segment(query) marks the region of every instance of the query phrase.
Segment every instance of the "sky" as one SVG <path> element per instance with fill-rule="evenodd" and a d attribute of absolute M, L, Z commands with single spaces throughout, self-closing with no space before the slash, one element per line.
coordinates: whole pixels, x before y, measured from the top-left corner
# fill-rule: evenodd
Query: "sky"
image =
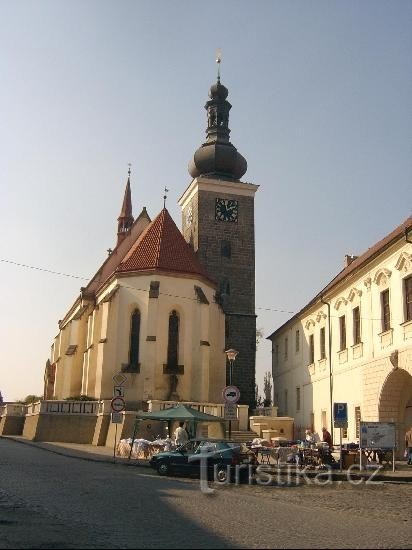
<path fill-rule="evenodd" d="M 248 161 L 248 171 L 242 180 L 260 185 L 255 201 L 256 231 L 256 302 L 257 324 L 266 337 L 303 306 L 342 269 L 345 253 L 359 255 L 411 215 L 412 137 L 412 2 L 396 0 L 208 1 L 0 0 L 0 285 L 0 390 L 7 401 L 42 393 L 44 367 L 61 319 L 89 277 L 93 275 L 116 240 L 117 221 L 127 177 L 128 162 L 132 164 L 132 200 L 135 214 L 145 205 L 152 219 L 161 211 L 165 186 L 169 189 L 167 206 L 178 227 L 182 226 L 178 199 L 190 182 L 186 164 L 205 138 L 207 92 L 216 78 L 215 51 L 222 48 L 221 80 L 229 88 L 231 141 Z M 264 337 L 257 352 L 257 381 L 262 389 L 263 374 L 271 369 L 270 344 Z M 81 277 L 74 278 L 19 266 L 12 262 Z"/>

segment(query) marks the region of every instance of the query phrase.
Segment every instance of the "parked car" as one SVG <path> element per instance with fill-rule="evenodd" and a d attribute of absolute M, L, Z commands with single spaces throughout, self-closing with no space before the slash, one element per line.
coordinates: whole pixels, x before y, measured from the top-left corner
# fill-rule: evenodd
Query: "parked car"
<path fill-rule="evenodd" d="M 191 441 L 173 451 L 160 452 L 152 457 L 150 461 L 150 466 L 163 476 L 168 475 L 193 475 L 199 477 L 201 460 L 207 458 L 207 469 L 209 478 L 221 482 L 227 481 L 230 475 L 231 480 L 239 479 L 243 481 L 248 479 L 250 473 L 255 471 L 257 463 L 255 454 L 242 443 L 224 440 L 209 440 Z M 238 470 L 238 477 L 235 476 Z"/>

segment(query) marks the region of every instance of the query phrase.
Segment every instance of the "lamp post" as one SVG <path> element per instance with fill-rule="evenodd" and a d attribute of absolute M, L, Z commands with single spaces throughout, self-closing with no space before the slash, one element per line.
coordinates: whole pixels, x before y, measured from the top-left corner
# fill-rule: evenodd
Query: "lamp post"
<path fill-rule="evenodd" d="M 232 349 L 225 350 L 226 355 L 228 360 L 229 360 L 229 383 L 230 387 L 232 385 L 233 369 L 234 362 L 239 352 L 237 350 L 230 348 Z M 231 420 L 229 420 L 229 440 L 231 437 Z"/>

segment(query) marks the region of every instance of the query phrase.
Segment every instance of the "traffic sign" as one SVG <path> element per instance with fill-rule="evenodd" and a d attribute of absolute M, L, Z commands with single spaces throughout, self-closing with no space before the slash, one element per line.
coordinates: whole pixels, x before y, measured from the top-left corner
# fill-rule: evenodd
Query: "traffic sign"
<path fill-rule="evenodd" d="M 226 403 L 224 407 L 224 416 L 225 420 L 237 420 L 237 405 L 233 403 Z"/>
<path fill-rule="evenodd" d="M 123 386 L 114 386 L 113 391 L 113 396 L 116 397 L 125 397 L 125 387 Z"/>
<path fill-rule="evenodd" d="M 114 397 L 111 401 L 111 408 L 113 412 L 117 412 L 118 413 L 124 411 L 126 407 L 125 400 L 121 397 Z"/>
<path fill-rule="evenodd" d="M 119 373 L 113 376 L 113 380 L 116 386 L 126 386 L 127 382 L 127 377 L 126 375 L 122 373 Z"/>
<path fill-rule="evenodd" d="M 111 422 L 117 424 L 122 423 L 123 419 L 123 415 L 120 413 L 116 412 L 112 412 L 111 415 Z"/>
<path fill-rule="evenodd" d="M 337 428 L 347 428 L 348 426 L 348 416 L 347 403 L 334 403 L 334 427 Z"/>
<path fill-rule="evenodd" d="M 240 398 L 240 391 L 238 387 L 234 386 L 226 386 L 223 390 L 222 392 L 223 398 L 226 403 L 229 403 L 234 404 L 238 402 Z"/>

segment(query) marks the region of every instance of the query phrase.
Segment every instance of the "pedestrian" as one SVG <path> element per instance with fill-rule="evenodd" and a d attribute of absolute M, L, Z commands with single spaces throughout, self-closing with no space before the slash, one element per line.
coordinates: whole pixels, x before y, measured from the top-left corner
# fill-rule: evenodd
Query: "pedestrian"
<path fill-rule="evenodd" d="M 179 447 L 187 443 L 188 439 L 188 434 L 184 426 L 184 422 L 182 421 L 181 421 L 176 429 L 174 433 L 176 447 Z"/>
<path fill-rule="evenodd" d="M 322 430 L 322 441 L 327 443 L 329 447 L 330 450 L 332 450 L 333 446 L 332 438 L 330 432 L 325 428 L 327 427 L 323 427 Z"/>
<path fill-rule="evenodd" d="M 314 433 L 312 431 L 309 427 L 305 431 L 305 441 L 307 446 L 310 447 L 316 442 Z"/>
<path fill-rule="evenodd" d="M 406 453 L 407 463 L 408 465 L 412 465 L 412 426 L 411 426 L 405 435 L 405 441 Z"/>

